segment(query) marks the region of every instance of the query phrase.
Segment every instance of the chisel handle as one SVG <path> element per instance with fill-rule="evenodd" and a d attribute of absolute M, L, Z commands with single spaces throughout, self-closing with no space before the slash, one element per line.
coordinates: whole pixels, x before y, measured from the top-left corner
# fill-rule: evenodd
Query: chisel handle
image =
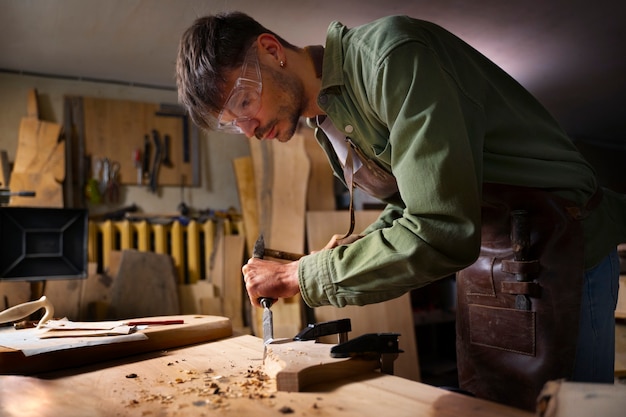
<path fill-rule="evenodd" d="M 273 305 L 274 301 L 272 298 L 266 297 L 260 297 L 259 299 L 259 303 L 263 308 L 267 308 L 269 309 Z"/>

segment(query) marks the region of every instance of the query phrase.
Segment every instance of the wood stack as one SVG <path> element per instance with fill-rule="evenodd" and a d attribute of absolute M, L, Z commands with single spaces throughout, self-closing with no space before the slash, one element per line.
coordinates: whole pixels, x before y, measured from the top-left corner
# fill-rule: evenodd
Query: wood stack
<path fill-rule="evenodd" d="M 9 184 L 12 192 L 35 191 L 35 197 L 12 197 L 9 205 L 16 206 L 63 207 L 63 182 L 65 178 L 65 143 L 61 139 L 61 124 L 39 120 L 37 91 L 33 89 L 28 93 L 27 108 L 27 116 L 21 119 L 19 131 L 18 145 Z"/>

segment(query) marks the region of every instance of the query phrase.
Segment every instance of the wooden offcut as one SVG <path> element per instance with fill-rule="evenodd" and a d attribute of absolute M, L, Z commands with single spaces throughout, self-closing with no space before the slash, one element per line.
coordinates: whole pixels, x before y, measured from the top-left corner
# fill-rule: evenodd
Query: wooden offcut
<path fill-rule="evenodd" d="M 35 197 L 11 197 L 10 206 L 64 207 L 63 192 L 63 182 L 65 178 L 65 142 L 61 140 L 61 125 L 39 119 L 37 91 L 33 89 L 28 92 L 27 105 L 27 116 L 22 118 L 20 124 L 17 150 L 9 184 L 12 192 L 35 191 Z"/>
<path fill-rule="evenodd" d="M 133 250 L 123 250 L 118 272 L 113 282 L 111 294 L 110 317 L 116 319 L 124 319 L 132 317 L 175 315 L 180 313 L 180 308 L 177 289 L 177 279 L 172 259 L 169 255 Z"/>
<path fill-rule="evenodd" d="M 330 383 L 337 380 L 361 374 L 371 374 L 380 367 L 380 362 L 376 359 L 352 358 L 331 358 L 330 353 L 332 345 L 307 341 L 292 342 L 279 341 L 266 346 L 267 351 L 264 361 L 264 368 L 269 377 L 276 379 L 277 391 L 296 392 L 304 391 L 309 386 L 321 383 Z"/>
<path fill-rule="evenodd" d="M 626 406 L 626 386 L 618 384 L 585 383 L 577 382 L 571 382 L 563 380 L 548 381 L 538 398 L 537 417 L 585 417 L 590 416 L 615 417 L 623 417 Z"/>

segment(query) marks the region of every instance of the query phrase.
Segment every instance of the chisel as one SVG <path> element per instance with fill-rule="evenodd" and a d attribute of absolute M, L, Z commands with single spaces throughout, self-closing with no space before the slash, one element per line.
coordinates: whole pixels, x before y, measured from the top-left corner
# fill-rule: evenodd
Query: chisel
<path fill-rule="evenodd" d="M 267 349 L 267 345 L 273 341 L 273 314 L 271 310 L 271 307 L 274 301 L 272 298 L 264 297 L 260 297 L 259 302 L 263 308 L 263 317 L 262 321 L 264 348 L 264 359 Z M 253 250 L 253 257 L 256 258 L 263 259 L 265 250 L 265 247 L 263 235 L 261 234 L 255 243 Z"/>

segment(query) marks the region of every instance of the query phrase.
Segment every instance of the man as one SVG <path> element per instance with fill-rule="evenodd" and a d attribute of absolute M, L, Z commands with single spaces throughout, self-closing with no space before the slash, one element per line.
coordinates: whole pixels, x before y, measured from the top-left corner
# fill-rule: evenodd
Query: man
<path fill-rule="evenodd" d="M 532 410 L 541 386 L 549 379 L 564 378 L 586 381 L 613 382 L 614 317 L 618 283 L 617 244 L 626 240 L 626 198 L 598 187 L 594 171 L 544 108 L 512 78 L 466 43 L 434 24 L 402 16 L 388 17 L 351 30 L 336 21 L 329 26 L 325 46 L 295 47 L 245 14 L 233 12 L 198 19 L 182 36 L 177 63 L 179 98 L 199 126 L 283 142 L 290 140 L 302 116 L 316 125 L 316 136 L 337 175 L 351 191 L 354 185 L 389 203 L 377 221 L 359 235 L 333 238 L 324 249 L 287 264 L 251 258 L 242 270 L 251 302 L 258 306 L 258 297 L 284 298 L 300 293 L 309 306 L 380 303 L 457 272 L 458 299 L 457 342 L 460 388 L 489 399 Z"/>

